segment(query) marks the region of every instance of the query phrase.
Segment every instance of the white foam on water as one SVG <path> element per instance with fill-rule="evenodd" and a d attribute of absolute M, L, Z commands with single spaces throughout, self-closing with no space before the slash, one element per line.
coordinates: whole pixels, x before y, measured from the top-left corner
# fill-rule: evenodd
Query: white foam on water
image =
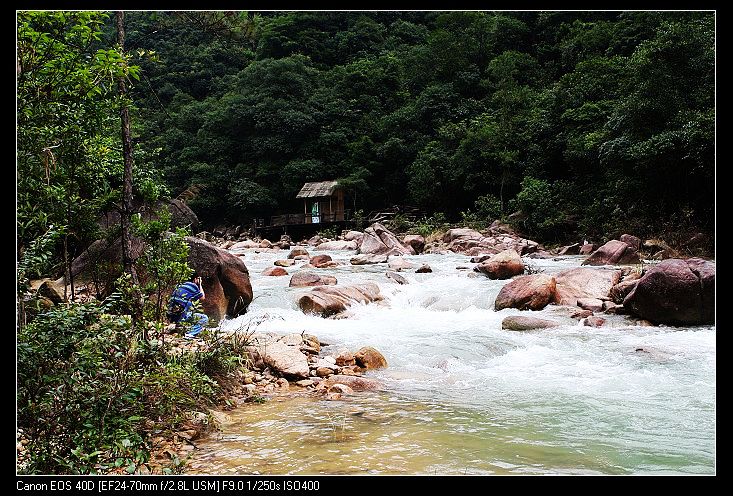
<path fill-rule="evenodd" d="M 328 254 L 345 265 L 312 271 L 337 277 L 339 285 L 375 281 L 385 297 L 385 304 L 352 305 L 350 319 L 332 320 L 303 314 L 297 307 L 297 299 L 313 288 L 288 288 L 289 277 L 266 277 L 259 274 L 276 260 L 287 256 L 287 251 L 244 255 L 256 297 L 246 315 L 223 322 L 222 329 L 232 331 L 255 319 L 270 316 L 256 330 L 281 334 L 306 332 L 316 335 L 324 342 L 353 350 L 372 345 L 384 354 L 390 367 L 373 373 L 393 392 L 415 400 L 475 409 L 508 421 L 533 422 L 568 442 L 606 444 L 619 451 L 614 462 L 634 466 L 634 461 L 623 462 L 623 450 L 660 451 L 671 456 L 687 456 L 713 464 L 715 430 L 716 350 L 715 327 L 638 327 L 621 316 L 608 316 L 610 328 L 585 327 L 557 316 L 550 308 L 530 315 L 567 322 L 560 327 L 528 332 L 502 331 L 501 322 L 506 316 L 520 314 L 518 310 L 493 311 L 493 302 L 505 281 L 492 281 L 484 276 L 470 277 L 473 271 L 455 269 L 460 266 L 472 267 L 467 257 L 453 254 L 403 257 L 418 267 L 427 262 L 434 272 L 420 275 L 410 269 L 401 273 L 410 284 L 399 285 L 385 277 L 386 265 L 351 266 L 347 261 L 355 252 L 314 252 L 310 254 Z M 580 265 L 578 256 L 555 260 L 530 260 L 531 264 L 548 274 Z M 292 275 L 302 263 L 285 269 Z"/>

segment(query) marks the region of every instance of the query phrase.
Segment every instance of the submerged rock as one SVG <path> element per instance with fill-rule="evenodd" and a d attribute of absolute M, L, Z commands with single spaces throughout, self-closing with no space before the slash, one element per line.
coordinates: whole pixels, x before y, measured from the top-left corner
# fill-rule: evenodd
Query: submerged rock
<path fill-rule="evenodd" d="M 281 267 L 274 266 L 276 267 L 269 267 L 265 269 L 262 273 L 262 275 L 267 276 L 284 276 L 289 275 L 287 271 Z"/>
<path fill-rule="evenodd" d="M 328 262 L 332 262 L 332 258 L 328 255 L 317 255 L 310 258 L 310 264 L 311 264 L 315 267 L 319 267 Z"/>
<path fill-rule="evenodd" d="M 301 297 L 298 302 L 300 308 L 304 313 L 315 314 L 326 317 L 343 311 L 354 303 L 369 303 L 382 300 L 383 298 L 376 283 L 367 282 L 362 284 L 339 287 L 322 286 L 314 288 L 310 293 Z"/>
<path fill-rule="evenodd" d="M 308 252 L 305 248 L 300 247 L 296 247 L 291 250 L 287 257 L 289 259 L 294 259 L 298 256 L 304 256 L 309 258 L 310 256 Z"/>
<path fill-rule="evenodd" d="M 387 255 L 381 254 L 360 254 L 350 259 L 350 263 L 353 265 L 363 265 L 370 264 L 385 263 L 388 259 Z"/>
<path fill-rule="evenodd" d="M 291 287 L 307 287 L 312 286 L 333 285 L 337 284 L 337 279 L 332 276 L 315 274 L 311 272 L 302 271 L 300 272 L 296 272 L 291 278 L 289 285 Z"/>
<path fill-rule="evenodd" d="M 414 265 L 408 261 L 401 257 L 392 257 L 388 259 L 388 268 L 395 270 L 409 269 L 414 267 Z"/>
<path fill-rule="evenodd" d="M 329 250 L 357 250 L 357 243 L 353 241 L 331 241 L 319 244 L 315 249 L 316 251 Z"/>
<path fill-rule="evenodd" d="M 510 316 L 503 319 L 502 324 L 502 329 L 516 331 L 522 331 L 549 328 L 560 326 L 561 324 L 552 320 L 526 316 Z"/>
<path fill-rule="evenodd" d="M 328 393 L 337 393 L 343 395 L 354 394 L 354 390 L 346 384 L 338 383 L 333 385 L 328 388 Z"/>
<path fill-rule="evenodd" d="M 571 314 L 571 318 L 582 319 L 593 315 L 593 311 L 589 310 L 579 310 Z"/>
<path fill-rule="evenodd" d="M 589 316 L 583 321 L 583 325 L 586 326 L 597 327 L 601 327 L 605 324 L 606 320 L 604 318 L 596 316 Z"/>
<path fill-rule="evenodd" d="M 408 281 L 401 275 L 395 272 L 389 271 L 386 274 L 386 276 L 394 281 L 399 284 L 408 284 Z"/>
<path fill-rule="evenodd" d="M 373 391 L 380 390 L 382 387 L 381 383 L 374 379 L 357 376 L 339 374 L 337 375 L 333 375 L 319 384 L 319 388 L 323 387 L 323 388 L 328 389 L 336 384 L 343 384 L 350 387 L 353 391 Z"/>

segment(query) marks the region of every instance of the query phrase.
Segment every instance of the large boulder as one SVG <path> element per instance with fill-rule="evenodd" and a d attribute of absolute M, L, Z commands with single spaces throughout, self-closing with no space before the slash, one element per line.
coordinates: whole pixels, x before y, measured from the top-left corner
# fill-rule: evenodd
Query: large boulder
<path fill-rule="evenodd" d="M 612 301 L 618 304 L 622 304 L 627 295 L 633 290 L 638 283 L 638 279 L 624 279 L 624 280 L 615 285 L 610 289 L 609 296 L 611 297 Z"/>
<path fill-rule="evenodd" d="M 319 244 L 315 249 L 316 251 L 329 250 L 357 250 L 357 243 L 354 241 L 330 241 Z"/>
<path fill-rule="evenodd" d="M 368 282 L 361 284 L 340 287 L 322 286 L 314 288 L 310 293 L 303 296 L 299 299 L 298 304 L 303 313 L 319 315 L 325 317 L 339 313 L 345 310 L 354 303 L 368 303 L 384 299 L 375 283 Z"/>
<path fill-rule="evenodd" d="M 675 258 L 679 255 L 666 243 L 662 240 L 658 239 L 649 239 L 643 242 L 644 249 L 648 252 L 651 257 L 656 260 L 661 260 Z"/>
<path fill-rule="evenodd" d="M 203 311 L 212 319 L 221 320 L 224 316 L 235 317 L 246 312 L 253 296 L 248 270 L 241 258 L 236 256 L 205 241 L 194 237 L 186 237 L 185 240 L 189 246 L 188 264 L 202 277 L 202 284 L 206 297 L 202 302 Z"/>
<path fill-rule="evenodd" d="M 537 242 L 522 238 L 508 226 L 500 223 L 495 223 L 487 230 L 485 235 L 472 229 L 465 228 L 449 229 L 443 237 L 443 242 L 448 244 L 447 248 L 451 251 L 472 256 L 484 254 L 495 254 L 505 250 L 513 250 L 523 256 L 537 252 L 541 247 Z"/>
<path fill-rule="evenodd" d="M 225 316 L 235 317 L 246 312 L 253 296 L 248 270 L 242 259 L 200 238 L 188 236 L 183 239 L 189 246 L 188 265 L 202 277 L 202 282 L 206 297 L 202 302 L 203 311 L 212 319 L 220 320 Z M 111 242 L 102 239 L 94 242 L 78 257 L 72 263 L 72 273 L 78 282 L 101 281 L 99 291 L 106 295 L 113 287 L 105 282 L 113 281 L 121 272 L 121 242 L 118 238 Z M 131 255 L 134 260 L 141 256 L 146 246 L 141 238 L 133 237 Z"/>
<path fill-rule="evenodd" d="M 66 290 L 62 277 L 58 282 L 48 278 L 45 278 L 40 280 L 34 280 L 30 281 L 30 286 L 32 290 L 36 291 L 36 294 L 40 297 L 46 298 L 55 304 L 61 303 L 65 301 L 64 295 Z"/>
<path fill-rule="evenodd" d="M 515 315 L 513 316 L 508 316 L 502 320 L 502 329 L 516 331 L 523 331 L 556 327 L 562 324 L 552 320 L 526 316 L 519 316 Z"/>
<path fill-rule="evenodd" d="M 306 355 L 301 352 L 298 346 L 290 346 L 278 341 L 271 341 L 264 345 L 258 347 L 258 351 L 264 362 L 280 375 L 296 378 L 305 378 L 309 376 L 309 367 Z"/>
<path fill-rule="evenodd" d="M 476 266 L 475 270 L 486 275 L 491 279 L 508 279 L 514 276 L 522 274 L 525 270 L 524 265 L 518 253 L 513 250 L 505 250 L 493 256 L 488 260 L 483 262 Z"/>
<path fill-rule="evenodd" d="M 596 249 L 596 245 L 595 245 L 591 243 L 584 243 L 579 249 L 579 254 L 582 255 L 589 255 Z"/>
<path fill-rule="evenodd" d="M 158 212 L 163 209 L 167 210 L 170 214 L 170 222 L 171 230 L 180 227 L 190 227 L 192 232 L 198 232 L 199 226 L 199 220 L 194 212 L 182 201 L 177 199 L 165 200 L 159 200 L 152 205 L 143 203 L 145 202 L 139 197 L 133 200 L 132 210 L 140 213 L 142 220 L 147 221 L 158 219 Z M 118 211 L 114 210 L 104 213 L 98 220 L 98 225 L 104 230 L 111 228 L 117 228 L 120 224 L 120 215 Z"/>
<path fill-rule="evenodd" d="M 364 235 L 364 233 L 359 231 L 355 231 L 351 230 L 353 231 L 349 231 L 342 237 L 346 241 L 353 241 L 357 243 L 357 245 L 360 244 L 362 239 Z"/>
<path fill-rule="evenodd" d="M 626 297 L 623 303 L 624 307 L 636 315 L 657 324 L 685 325 L 706 324 L 713 324 L 715 320 L 714 304 L 715 298 L 715 263 L 694 258 L 689 260 L 671 259 L 665 260 L 648 270 L 638 281 L 635 287 Z"/>
<path fill-rule="evenodd" d="M 390 250 L 391 254 L 414 254 L 414 250 L 409 247 L 407 247 L 400 242 L 395 235 L 380 223 L 374 223 L 371 227 L 378 236 L 384 245 Z"/>
<path fill-rule="evenodd" d="M 295 273 L 291 278 L 289 285 L 291 287 L 307 287 L 312 286 L 333 285 L 337 284 L 337 279 L 332 276 L 315 274 L 315 273 L 305 271 L 301 271 Z"/>
<path fill-rule="evenodd" d="M 619 239 L 621 241 L 632 247 L 632 248 L 638 252 L 641 249 L 642 243 L 641 239 L 635 236 L 628 234 L 622 234 Z"/>
<path fill-rule="evenodd" d="M 516 308 L 522 310 L 539 310 L 543 308 L 553 301 L 555 297 L 556 287 L 556 281 L 554 277 L 544 274 L 535 274 L 531 275 L 523 276 L 518 277 L 502 287 L 495 301 L 495 308 L 497 311 L 505 308 Z"/>
<path fill-rule="evenodd" d="M 372 228 L 367 228 L 364 233 L 358 249 L 358 253 L 363 254 L 386 254 L 389 250 L 380 239 Z"/>
<path fill-rule="evenodd" d="M 609 293 L 611 288 L 620 281 L 622 272 L 619 270 L 610 270 L 579 267 L 559 272 L 554 275 L 557 283 L 556 296 L 556 303 L 563 305 L 576 306 L 578 298 L 590 298 L 601 299 L 609 297 Z"/>
<path fill-rule="evenodd" d="M 410 246 L 416 254 L 422 253 L 425 247 L 425 238 L 420 235 L 406 235 L 403 239 L 403 244 L 406 246 Z"/>
<path fill-rule="evenodd" d="M 363 347 L 354 354 L 355 361 L 358 366 L 366 369 L 387 368 L 387 362 L 384 356 L 379 351 L 372 347 Z"/>
<path fill-rule="evenodd" d="M 599 248 L 588 257 L 583 263 L 583 265 L 606 265 L 629 264 L 636 264 L 640 263 L 638 252 L 635 248 L 622 241 L 616 240 L 611 240 Z"/>
<path fill-rule="evenodd" d="M 409 254 L 413 254 L 413 250 L 404 246 L 396 237 L 395 235 L 380 223 L 375 223 L 365 230 L 359 250 L 360 254 L 385 254 L 390 255 Z"/>
<path fill-rule="evenodd" d="M 106 296 L 113 286 L 113 281 L 122 273 L 122 248 L 121 237 L 112 240 L 100 239 L 95 241 L 73 260 L 71 267 L 71 272 L 77 283 L 82 282 L 86 283 L 95 282 L 104 287 L 100 287 L 99 291 Z M 143 254 L 146 246 L 142 239 L 133 236 L 131 244 L 131 257 L 134 261 Z"/>

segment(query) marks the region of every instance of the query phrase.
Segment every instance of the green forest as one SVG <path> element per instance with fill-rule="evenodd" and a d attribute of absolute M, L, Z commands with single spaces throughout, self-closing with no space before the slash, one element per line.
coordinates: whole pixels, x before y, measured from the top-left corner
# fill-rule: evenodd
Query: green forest
<path fill-rule="evenodd" d="M 126 164 L 119 115 L 129 114 L 131 133 L 131 192 L 134 206 L 183 196 L 206 230 L 219 225 L 251 225 L 254 220 L 301 209 L 294 197 L 306 181 L 338 180 L 346 189 L 348 208 L 361 214 L 399 205 L 454 224 L 508 222 L 523 235 L 549 245 L 587 240 L 604 241 L 628 232 L 645 239 L 657 237 L 675 245 L 701 232 L 712 254 L 715 225 L 715 12 L 313 12 L 127 12 L 124 18 L 125 40 L 121 47 L 114 12 L 17 12 L 17 232 L 19 424 L 32 436 L 30 473 L 80 473 L 129 469 L 132 473 L 150 457 L 151 419 L 167 418 L 171 426 L 180 426 L 185 408 L 214 401 L 220 395 L 210 378 L 236 363 L 236 351 L 228 344 L 190 361 L 164 358 L 146 333 L 161 322 L 161 294 L 190 274 L 183 229 L 169 236 L 170 218 L 145 223 L 133 215 L 129 228 L 152 248 L 136 261 L 136 271 L 125 258 L 127 276 L 98 294 L 100 302 L 51 307 L 41 299 L 23 300 L 32 279 L 62 277 L 94 239 L 119 237 L 120 230 L 101 230 L 100 215 L 117 212 L 130 219 L 124 192 Z M 170 382 L 188 384 L 185 394 L 163 390 Z M 122 331 L 132 327 L 142 333 L 141 340 Z M 62 418 L 65 428 L 49 420 Z"/>
<path fill-rule="evenodd" d="M 713 218 L 714 108 L 714 17 L 712 13 L 631 12 L 569 12 L 337 13 L 293 13 L 229 16 L 138 14 L 130 19 L 129 44 L 156 51 L 157 59 L 139 62 L 150 83 L 137 85 L 136 103 L 140 108 L 138 144 L 155 160 L 173 193 L 197 183 L 218 194 L 202 194 L 191 206 L 204 221 L 241 223 L 252 217 L 287 210 L 303 182 L 338 178 L 353 187 L 357 207 L 366 211 L 396 204 L 410 204 L 457 221 L 464 210 L 495 218 L 522 209 L 528 234 L 551 240 L 569 236 L 604 237 L 626 229 L 649 236 L 690 223 L 711 231 Z"/>
<path fill-rule="evenodd" d="M 156 13 L 130 12 L 127 17 L 127 49 L 132 63 L 139 68 L 132 90 L 137 195 L 165 193 L 175 196 L 195 184 L 202 192 L 189 204 L 205 224 L 251 224 L 251 219 L 293 210 L 295 195 L 304 182 L 336 179 L 349 186 L 354 208 L 368 211 L 394 205 L 415 205 L 428 214 L 440 212 L 457 222 L 463 212 L 491 219 L 522 210 L 522 229 L 543 241 L 610 238 L 627 229 L 644 237 L 688 229 L 712 232 L 714 216 L 715 51 L 714 13 L 680 12 L 438 12 Z M 53 92 L 74 91 L 24 71 L 19 75 L 19 124 L 45 122 L 43 133 L 63 133 L 71 125 L 80 140 L 85 132 L 96 144 L 49 151 L 78 177 L 72 194 L 98 203 L 114 192 L 119 151 L 114 129 L 104 133 L 105 104 L 104 60 L 93 60 L 79 71 L 101 73 L 88 83 L 87 105 L 64 109 L 65 115 L 46 116 L 57 111 L 61 95 L 37 93 L 40 85 Z M 46 201 L 53 201 L 54 188 L 39 189 L 49 136 L 28 135 L 23 128 L 19 136 L 18 191 L 20 238 L 24 245 L 40 233 L 49 220 L 36 218 Z M 114 46 L 113 22 L 91 25 L 85 27 L 102 30 L 99 36 L 69 48 L 84 57 Z M 79 38 L 80 22 L 71 18 L 36 27 Z M 96 189 L 89 191 L 86 167 Z M 65 120 L 49 132 L 54 118 Z M 83 113 L 68 123 L 69 112 Z"/>

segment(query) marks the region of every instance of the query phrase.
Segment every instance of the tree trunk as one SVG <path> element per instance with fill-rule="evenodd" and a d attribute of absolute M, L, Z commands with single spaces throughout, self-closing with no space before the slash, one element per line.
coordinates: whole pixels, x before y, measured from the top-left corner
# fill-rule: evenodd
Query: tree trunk
<path fill-rule="evenodd" d="M 127 91 L 124 76 L 121 75 L 118 80 L 118 89 L 121 100 L 121 124 L 124 164 L 122 209 L 121 216 L 122 238 L 122 250 L 123 270 L 133 278 L 133 283 L 138 283 L 131 257 L 132 245 L 130 227 L 130 220 L 132 212 L 132 174 L 133 162 L 129 110 L 126 100 Z M 124 11 L 116 11 L 117 34 L 120 51 L 124 54 L 125 33 L 124 28 Z"/>
<path fill-rule="evenodd" d="M 131 138 L 129 108 L 127 100 L 127 91 L 124 74 L 120 74 L 118 81 L 118 90 L 121 102 L 121 111 L 120 109 L 124 165 L 123 180 L 123 192 L 121 217 L 122 239 L 122 251 L 123 271 L 129 274 L 133 285 L 132 298 L 132 309 L 131 313 L 133 330 L 142 322 L 142 299 L 138 286 L 139 282 L 132 258 L 132 236 L 130 227 L 132 213 L 132 188 L 133 154 Z M 124 57 L 125 32 L 124 27 L 124 11 L 116 11 L 116 18 L 117 33 L 120 52 Z M 143 325 L 144 339 L 147 339 L 147 334 Z"/>

